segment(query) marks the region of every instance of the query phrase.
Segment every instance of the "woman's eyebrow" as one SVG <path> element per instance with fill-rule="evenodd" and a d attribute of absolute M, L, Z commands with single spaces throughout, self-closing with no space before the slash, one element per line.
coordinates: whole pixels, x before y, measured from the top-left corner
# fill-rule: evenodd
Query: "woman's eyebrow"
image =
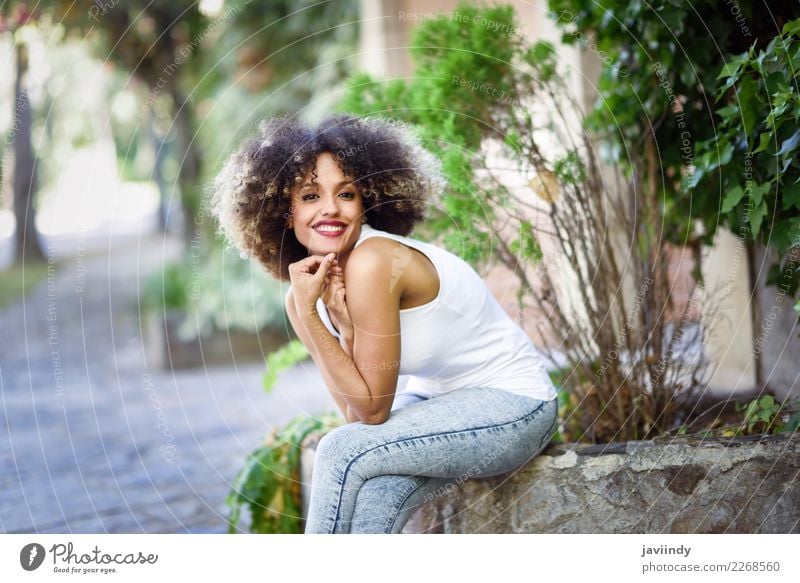
<path fill-rule="evenodd" d="M 352 184 L 356 181 L 352 180 L 345 180 L 340 182 L 335 185 L 337 189 L 343 185 L 347 185 Z M 319 183 L 312 183 L 308 182 L 304 184 L 303 183 L 302 187 L 317 187 Z"/>

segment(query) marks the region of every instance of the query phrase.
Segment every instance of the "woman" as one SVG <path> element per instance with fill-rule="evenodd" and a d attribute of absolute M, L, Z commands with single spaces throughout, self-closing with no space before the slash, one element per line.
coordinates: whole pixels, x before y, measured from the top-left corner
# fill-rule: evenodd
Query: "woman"
<path fill-rule="evenodd" d="M 224 232 L 238 248 L 255 257 L 273 276 L 292 282 L 285 303 L 292 326 L 313 357 L 330 392 L 348 422 L 321 438 L 316 454 L 305 533 L 399 532 L 415 509 L 465 479 L 502 474 L 521 467 L 545 447 L 557 427 L 556 392 L 529 338 L 504 312 L 475 271 L 460 258 L 436 246 L 407 237 L 443 185 L 435 158 L 421 147 L 407 126 L 389 120 L 335 115 L 313 130 L 287 119 L 273 118 L 262 124 L 260 135 L 232 156 L 218 179 L 214 208 Z M 410 375 L 406 389 L 396 394 L 399 375 Z"/>

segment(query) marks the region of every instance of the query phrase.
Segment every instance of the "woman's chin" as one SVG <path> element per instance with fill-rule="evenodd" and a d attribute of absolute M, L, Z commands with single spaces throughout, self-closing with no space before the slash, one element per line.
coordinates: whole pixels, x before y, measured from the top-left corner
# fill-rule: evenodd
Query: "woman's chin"
<path fill-rule="evenodd" d="M 346 249 L 353 246 L 353 242 L 349 238 L 344 236 L 334 237 L 326 237 L 321 235 L 317 235 L 310 242 L 309 248 L 315 250 L 315 254 L 324 255 L 333 252 L 338 254 L 343 252 Z"/>
<path fill-rule="evenodd" d="M 330 253 L 334 253 L 337 255 L 343 254 L 342 253 L 346 247 L 342 243 L 344 242 L 334 241 L 327 244 L 316 244 L 310 247 L 311 251 L 310 255 L 315 255 L 324 256 Z"/>
<path fill-rule="evenodd" d="M 353 248 L 356 241 L 354 237 L 345 234 L 335 237 L 329 237 L 318 233 L 314 233 L 309 236 L 300 238 L 298 237 L 299 242 L 309 251 L 309 255 L 315 255 L 324 256 L 330 253 L 334 253 L 339 255 Z"/>

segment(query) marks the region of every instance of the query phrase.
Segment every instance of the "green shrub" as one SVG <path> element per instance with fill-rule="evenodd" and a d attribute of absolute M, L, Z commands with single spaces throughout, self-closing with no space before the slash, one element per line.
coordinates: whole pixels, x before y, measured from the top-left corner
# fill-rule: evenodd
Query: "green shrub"
<path fill-rule="evenodd" d="M 270 533 L 295 534 L 302 533 L 301 479 L 299 466 L 302 442 L 310 433 L 318 431 L 326 432 L 341 424 L 343 420 L 337 414 L 325 414 L 318 418 L 302 416 L 294 419 L 282 431 L 274 430 L 262 445 L 250 454 L 245 465 L 236 476 L 231 491 L 226 499 L 230 512 L 228 520 L 229 533 L 234 533 L 241 517 L 241 511 L 245 506 L 249 511 L 251 518 L 250 532 L 263 534 Z"/>
<path fill-rule="evenodd" d="M 216 330 L 237 329 L 254 333 L 265 328 L 284 329 L 288 326 L 285 314 L 284 299 L 288 285 L 278 281 L 266 273 L 256 262 L 242 258 L 231 250 L 213 249 L 200 267 L 191 275 L 187 311 L 189 316 L 180 331 L 185 336 L 198 335 L 205 336 Z"/>
<path fill-rule="evenodd" d="M 771 395 L 764 395 L 753 400 L 746 405 L 738 405 L 736 410 L 744 413 L 740 426 L 736 430 L 736 435 L 748 435 L 766 433 L 780 433 L 797 431 L 800 426 L 800 411 L 795 403 L 793 412 L 788 402 L 780 403 Z"/>
<path fill-rule="evenodd" d="M 696 172 L 685 180 L 688 187 L 697 191 L 704 189 L 722 193 L 720 218 L 740 235 L 750 241 L 772 245 L 778 253 L 779 263 L 771 267 L 767 281 L 792 297 L 800 286 L 800 258 L 788 252 L 794 247 L 800 247 L 800 101 L 797 88 L 800 80 L 800 18 L 784 24 L 782 34 L 772 39 L 764 50 L 757 50 L 755 44 L 746 52 L 735 56 L 723 66 L 718 76 L 716 117 L 718 121 L 714 138 L 698 143 Z"/>
<path fill-rule="evenodd" d="M 287 286 L 271 277 L 252 261 L 242 259 L 230 250 L 213 248 L 203 260 L 190 256 L 178 263 L 169 264 L 146 281 L 142 301 L 143 307 L 156 313 L 175 310 L 182 311 L 185 316 L 179 328 L 179 335 L 187 340 L 197 336 L 207 336 L 216 330 L 236 329 L 254 333 L 265 328 L 283 329 L 287 327 L 283 300 Z"/>
<path fill-rule="evenodd" d="M 161 312 L 176 310 L 185 310 L 188 306 L 189 275 L 186 264 L 174 263 L 163 266 L 162 270 L 148 278 L 145 282 L 141 299 L 142 304 L 145 309 Z"/>
<path fill-rule="evenodd" d="M 308 358 L 309 353 L 302 341 L 295 339 L 290 342 L 281 348 L 269 354 L 266 359 L 267 369 L 263 377 L 263 385 L 264 389 L 267 393 L 271 392 L 277 379 L 278 373 L 288 369 Z"/>

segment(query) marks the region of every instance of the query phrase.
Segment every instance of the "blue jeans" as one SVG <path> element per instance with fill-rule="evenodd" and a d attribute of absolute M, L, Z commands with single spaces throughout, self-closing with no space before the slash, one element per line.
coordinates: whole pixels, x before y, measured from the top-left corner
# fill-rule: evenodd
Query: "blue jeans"
<path fill-rule="evenodd" d="M 452 489 L 452 483 L 506 473 L 522 466 L 534 457 L 548 444 L 557 427 L 557 400 L 544 401 L 490 387 L 472 387 L 429 398 L 411 393 L 401 393 L 396 396 L 389 419 L 381 425 L 371 425 L 358 422 L 341 426 L 327 433 L 319 442 L 315 456 L 305 533 L 398 533 L 419 506 Z"/>

